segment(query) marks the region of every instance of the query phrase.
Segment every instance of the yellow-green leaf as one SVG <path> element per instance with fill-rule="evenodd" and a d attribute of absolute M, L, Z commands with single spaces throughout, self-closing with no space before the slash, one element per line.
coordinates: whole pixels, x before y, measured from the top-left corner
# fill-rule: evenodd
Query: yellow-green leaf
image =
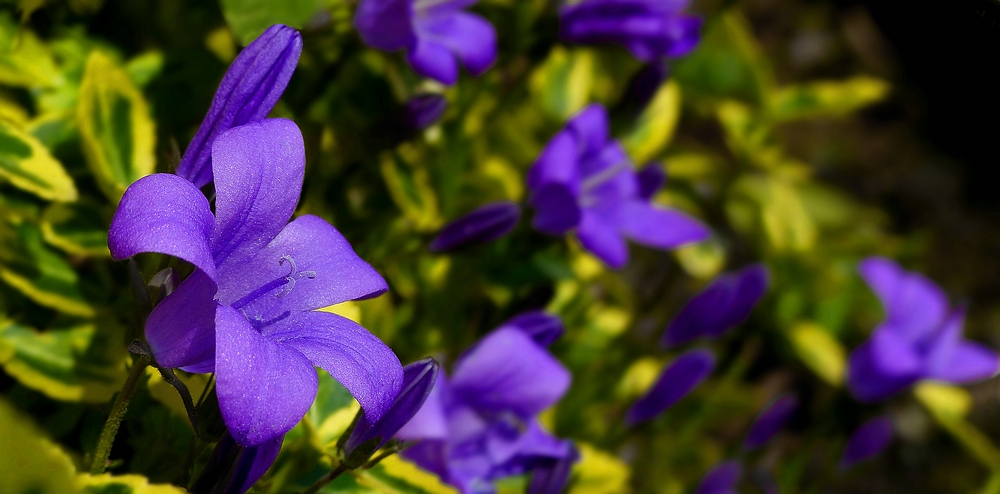
<path fill-rule="evenodd" d="M 945 415 L 958 418 L 965 418 L 972 406 L 972 398 L 968 391 L 962 388 L 946 384 L 931 382 L 924 382 L 917 385 L 914 389 L 914 393 L 921 402 L 933 413 L 944 416 Z"/>
<path fill-rule="evenodd" d="M 110 256 L 107 244 L 108 221 L 105 213 L 100 206 L 89 202 L 78 202 L 71 204 L 54 204 L 47 208 L 42 215 L 40 227 L 44 240 L 48 243 L 69 253 L 82 256 L 95 256 L 106 257 Z"/>
<path fill-rule="evenodd" d="M 35 137 L 5 122 L 0 119 L 0 176 L 17 187 L 32 193 L 44 199 L 58 201 L 73 201 L 77 199 L 77 191 L 72 180 L 63 167 Z"/>
<path fill-rule="evenodd" d="M 888 83 L 880 79 L 864 76 L 860 76 L 843 81 L 823 81 L 785 87 L 770 94 L 768 102 L 769 116 L 773 121 L 785 121 L 820 116 L 842 116 L 881 100 L 889 93 L 890 87 Z"/>
<path fill-rule="evenodd" d="M 406 155 L 412 150 L 404 146 L 400 148 L 400 153 L 391 152 L 383 155 L 381 166 L 382 175 L 393 200 L 400 209 L 413 228 L 418 231 L 436 231 L 443 222 L 439 212 L 437 196 L 430 184 L 430 178 L 425 168 L 411 165 Z"/>
<path fill-rule="evenodd" d="M 0 462 L 0 492 L 11 493 L 61 494 L 75 492 L 73 477 L 75 469 L 71 459 L 56 445 L 45 437 L 42 431 L 26 416 L 18 411 L 4 399 L 0 399 L 0 451 L 2 455 Z"/>
<path fill-rule="evenodd" d="M 950 433 L 955 440 L 960 444 L 975 458 L 988 468 L 995 471 L 1000 470 L 1000 452 L 985 434 L 964 419 L 972 405 L 972 398 L 966 390 L 953 386 L 936 383 L 926 382 L 918 385 L 914 390 L 914 394 L 917 398 L 928 410 L 937 422 Z"/>
<path fill-rule="evenodd" d="M 621 138 L 621 142 L 632 159 L 639 164 L 645 163 L 657 157 L 664 149 L 671 140 L 680 115 L 681 105 L 681 92 L 680 87 L 675 81 L 670 81 L 659 89 L 653 99 L 637 120 L 631 130 Z"/>
<path fill-rule="evenodd" d="M 1 362 L 5 371 L 26 386 L 41 392 L 56 400 L 106 403 L 120 388 L 126 376 L 125 365 L 127 358 L 121 328 L 111 321 L 105 320 L 99 324 L 93 323 L 67 328 L 58 328 L 40 332 L 11 321 L 0 322 L 0 352 L 8 356 Z"/>
<path fill-rule="evenodd" d="M 8 229 L 0 226 L 0 239 L 6 248 L 0 250 L 0 278 L 39 304 L 73 315 L 90 317 L 95 314 L 93 307 L 86 301 L 80 290 L 78 274 L 63 256 L 44 245 L 40 231 L 33 225 L 27 222 L 23 222 Z"/>
<path fill-rule="evenodd" d="M 155 165 L 154 154 L 155 130 L 146 101 L 126 72 L 115 64 L 112 59 L 98 51 L 93 51 L 88 59 L 80 91 L 77 118 L 84 155 L 102 190 L 112 201 L 118 201 L 127 186 L 139 178 L 153 172 Z"/>
<path fill-rule="evenodd" d="M 581 442 L 577 444 L 581 454 L 581 460 L 574 466 L 572 476 L 573 480 L 569 490 L 569 494 L 617 494 L 630 492 L 629 484 L 630 471 L 627 465 L 617 458 L 586 443 Z"/>
<path fill-rule="evenodd" d="M 57 68 L 50 51 L 37 37 L 31 30 L 21 27 L 5 12 L 0 12 L 0 84 L 30 88 L 50 88 L 58 85 L 63 82 L 63 77 Z"/>
<path fill-rule="evenodd" d="M 357 478 L 359 483 L 384 494 L 402 493 L 411 494 L 457 494 L 456 490 L 450 486 L 445 484 L 435 475 L 422 470 L 414 464 L 393 455 L 387 458 L 371 469 L 361 470 Z"/>
<path fill-rule="evenodd" d="M 552 50 L 544 63 L 532 74 L 530 83 L 532 91 L 543 110 L 556 120 L 563 121 L 584 107 L 588 102 L 592 91 L 594 67 L 594 56 L 588 49 L 579 49 L 569 50 L 558 46 Z"/>
<path fill-rule="evenodd" d="M 843 382 L 846 366 L 846 352 L 842 345 L 826 330 L 812 322 L 800 322 L 791 329 L 789 336 L 795 352 L 802 363 L 812 370 L 822 379 L 835 386 L 840 386 Z"/>
<path fill-rule="evenodd" d="M 93 475 L 84 473 L 77 476 L 75 481 L 78 492 L 89 494 L 184 494 L 188 491 L 183 488 L 167 484 L 150 484 L 147 478 L 140 475 L 129 475 L 113 476 L 109 474 Z"/>
<path fill-rule="evenodd" d="M 304 419 L 312 426 L 307 429 L 312 435 L 311 440 L 314 446 L 320 451 L 327 451 L 332 449 L 340 437 L 351 423 L 360 408 L 357 402 L 345 388 L 325 371 L 319 371 L 317 396 Z"/>

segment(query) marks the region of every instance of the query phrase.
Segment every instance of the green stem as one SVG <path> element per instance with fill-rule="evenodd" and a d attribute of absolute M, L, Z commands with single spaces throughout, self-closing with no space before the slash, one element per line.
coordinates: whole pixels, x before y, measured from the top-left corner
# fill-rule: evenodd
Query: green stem
<path fill-rule="evenodd" d="M 128 404 L 133 396 L 140 378 L 144 375 L 144 371 L 150 361 L 144 356 L 137 356 L 121 391 L 117 396 L 110 414 L 101 432 L 91 469 L 91 474 L 102 474 L 105 470 L 115 437 L 127 410 Z"/>
<path fill-rule="evenodd" d="M 334 480 L 347 470 L 342 463 L 337 465 L 337 467 L 302 492 L 302 494 L 315 494 L 322 488 Z"/>

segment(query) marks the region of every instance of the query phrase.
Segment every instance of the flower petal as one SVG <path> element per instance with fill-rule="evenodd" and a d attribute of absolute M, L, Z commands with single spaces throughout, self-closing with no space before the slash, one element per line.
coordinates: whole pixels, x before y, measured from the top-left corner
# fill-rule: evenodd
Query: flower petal
<path fill-rule="evenodd" d="M 602 260 L 610 267 L 617 269 L 624 267 L 628 259 L 628 247 L 624 237 L 618 232 L 618 226 L 611 220 L 593 209 L 585 209 L 582 220 L 576 232 L 577 237 L 583 247 Z"/>
<path fill-rule="evenodd" d="M 716 363 L 714 355 L 711 351 L 704 349 L 697 349 L 685 353 L 675 359 L 663 372 L 657 381 L 645 396 L 636 401 L 629 410 L 626 417 L 626 423 L 632 425 L 652 419 L 673 405 L 701 384 L 713 371 Z"/>
<path fill-rule="evenodd" d="M 880 328 L 873 334 L 872 338 L 860 345 L 850 354 L 848 368 L 847 385 L 852 395 L 860 402 L 876 402 L 889 397 L 907 388 L 921 378 L 922 363 L 906 341 L 894 334 L 892 328 Z"/>
<path fill-rule="evenodd" d="M 454 56 L 446 46 L 434 40 L 425 38 L 417 38 L 415 44 L 408 50 L 407 59 L 417 74 L 433 79 L 445 85 L 453 85 L 458 79 L 458 66 Z"/>
<path fill-rule="evenodd" d="M 435 383 L 417 414 L 396 433 L 395 437 L 406 441 L 423 440 L 443 440 L 448 438 L 448 426 L 444 411 L 443 397 L 446 393 L 447 383 L 444 370 L 438 372 Z"/>
<path fill-rule="evenodd" d="M 269 328 L 268 337 L 300 352 L 315 365 L 324 369 L 357 399 L 370 422 L 380 421 L 389 410 L 401 387 L 403 379 L 403 370 L 396 355 L 380 340 L 357 323 L 335 314 L 324 312 L 303 312 L 295 314 Z"/>
<path fill-rule="evenodd" d="M 859 265 L 859 272 L 881 301 L 886 313 L 886 321 L 901 330 L 911 342 L 920 339 L 939 327 L 946 316 L 948 305 L 947 297 L 935 283 L 918 273 L 906 271 L 890 259 L 878 257 L 865 258 Z"/>
<path fill-rule="evenodd" d="M 852 433 L 847 443 L 840 461 L 840 469 L 844 470 L 860 462 L 881 454 L 891 443 L 894 428 L 891 420 L 885 416 L 880 416 L 865 422 Z"/>
<path fill-rule="evenodd" d="M 563 235 L 571 229 L 579 225 L 582 213 L 570 188 L 561 183 L 548 183 L 533 191 L 529 199 L 529 203 L 535 210 L 535 215 L 532 221 L 532 226 L 537 230 L 550 235 L 559 236 Z"/>
<path fill-rule="evenodd" d="M 226 494 L 242 494 L 246 492 L 264 475 L 274 462 L 280 451 L 283 441 L 282 435 L 256 446 L 245 447 L 239 457 L 230 485 L 221 493 Z M 228 433 L 224 439 L 234 441 Z"/>
<path fill-rule="evenodd" d="M 579 150 L 576 136 L 570 130 L 563 130 L 558 133 L 550 140 L 528 172 L 527 181 L 528 187 L 535 191 L 548 184 L 554 183 L 561 184 L 566 187 L 572 196 L 576 197 L 580 190 L 580 179 L 578 163 Z"/>
<path fill-rule="evenodd" d="M 403 367 L 403 384 L 390 409 L 382 419 L 373 423 L 362 415 L 344 446 L 345 456 L 350 456 L 352 451 L 360 445 L 377 437 L 381 439 L 377 449 L 381 447 L 414 418 L 422 408 L 437 381 L 440 366 L 433 358 L 426 358 Z"/>
<path fill-rule="evenodd" d="M 562 321 L 559 317 L 543 311 L 529 311 L 518 315 L 504 322 L 498 329 L 511 328 L 519 330 L 531 337 L 537 344 L 543 347 L 547 347 L 561 337 L 565 330 Z"/>
<path fill-rule="evenodd" d="M 303 181 L 305 158 L 302 134 L 292 121 L 284 119 L 269 119 L 235 128 L 222 134 L 214 141 L 212 153 L 216 195 L 216 223 L 212 238 L 212 250 L 217 266 L 225 279 L 230 271 L 245 269 L 245 261 L 274 238 L 290 219 L 299 199 Z"/>
<path fill-rule="evenodd" d="M 413 13 L 412 0 L 362 0 L 357 7 L 354 19 L 354 24 L 366 45 L 385 51 L 395 51 L 410 46 L 415 40 L 412 22 Z"/>
<path fill-rule="evenodd" d="M 448 100 L 440 94 L 426 93 L 417 95 L 412 97 L 406 102 L 402 119 L 404 125 L 409 128 L 418 130 L 426 128 L 438 121 L 442 117 L 448 106 Z"/>
<path fill-rule="evenodd" d="M 477 15 L 459 11 L 446 11 L 433 15 L 418 18 L 416 25 L 420 37 L 426 37 L 448 48 L 468 71 L 475 76 L 481 75 L 494 64 L 497 57 L 497 38 L 495 28 L 488 21 Z"/>
<path fill-rule="evenodd" d="M 334 227 L 321 218 L 311 215 L 304 215 L 291 222 L 268 244 L 239 266 L 232 266 L 218 296 L 220 302 L 234 306 L 249 316 L 265 321 L 269 321 L 289 311 L 302 311 L 318 309 L 346 301 L 370 298 L 384 293 L 388 288 L 385 281 L 372 266 L 357 256 L 350 244 Z"/>
<path fill-rule="evenodd" d="M 489 242 L 504 236 L 515 227 L 520 218 L 521 210 L 517 204 L 507 201 L 486 204 L 448 224 L 432 242 L 429 248 L 433 251 L 444 251 L 454 249 L 473 242 Z"/>
<path fill-rule="evenodd" d="M 110 225 L 108 240 L 109 248 L 113 258 L 119 260 L 134 256 L 139 253 L 156 252 L 177 257 L 193 264 L 214 281 L 216 277 L 216 267 L 208 245 L 214 221 L 208 202 L 202 193 L 189 182 L 175 175 L 165 174 L 153 174 L 139 179 L 128 187 L 120 202 Z"/>
<path fill-rule="evenodd" d="M 963 340 L 961 335 L 965 317 L 964 308 L 954 311 L 931 344 L 931 349 L 927 357 L 926 369 L 927 377 L 956 384 L 961 384 L 990 378 L 996 374 L 1000 365 L 1000 358 L 995 351 L 979 344 Z"/>
<path fill-rule="evenodd" d="M 221 413 L 229 431 L 237 443 L 245 447 L 259 445 L 282 436 L 299 422 L 314 401 L 318 384 L 317 372 L 307 358 L 293 348 L 267 338 L 251 326 L 244 316 L 231 307 L 219 305 L 216 315 L 216 386 Z"/>
<path fill-rule="evenodd" d="M 578 147 L 578 151 L 581 155 L 594 154 L 599 154 L 609 139 L 609 121 L 607 112 L 604 106 L 598 103 L 592 103 L 576 113 L 566 125 L 566 129 L 574 134 Z"/>
<path fill-rule="evenodd" d="M 744 449 L 751 450 L 764 445 L 785 426 L 799 408 L 799 400 L 795 395 L 789 394 L 776 399 L 764 410 L 760 413 L 754 422 L 744 442 Z"/>
<path fill-rule="evenodd" d="M 200 270 L 196 270 L 179 285 L 174 291 L 155 307 L 146 322 L 145 335 L 158 365 L 167 368 L 181 368 L 188 372 L 207 373 L 214 371 L 216 346 L 215 325 L 217 303 L 214 299 L 216 288 L 215 283 Z"/>
<path fill-rule="evenodd" d="M 296 67 L 302 48 L 301 36 L 294 28 L 277 24 L 270 27 L 242 51 L 231 64 L 219 86 L 206 116 L 184 154 L 177 170 L 178 175 L 201 187 L 213 181 L 212 146 L 215 139 L 228 129 L 266 118 L 284 91 Z"/>
<path fill-rule="evenodd" d="M 662 165 L 656 162 L 652 162 L 645 165 L 637 174 L 639 189 L 638 194 L 641 199 L 648 201 L 664 186 L 667 180 L 667 175 Z"/>
<path fill-rule="evenodd" d="M 718 463 L 714 467 L 706 473 L 694 494 L 727 494 L 736 492 L 736 486 L 742 476 L 742 464 L 737 460 L 729 460 Z"/>
<path fill-rule="evenodd" d="M 703 240 L 709 237 L 711 231 L 700 222 L 678 211 L 660 208 L 643 201 L 628 201 L 622 205 L 618 211 L 620 219 L 621 230 L 628 237 L 641 244 L 661 249 L 673 249 L 682 245 Z"/>
<path fill-rule="evenodd" d="M 754 264 L 737 272 L 721 275 L 705 289 L 689 301 L 668 326 L 662 341 L 664 347 L 676 346 L 703 336 L 715 338 L 719 336 L 728 329 L 741 323 L 747 319 L 750 313 L 766 292 L 769 283 L 767 268 L 762 264 Z"/>
<path fill-rule="evenodd" d="M 579 452 L 575 446 L 571 446 L 572 450 L 570 454 L 564 458 L 541 462 L 533 469 L 531 479 L 527 489 L 527 494 L 560 494 L 564 491 L 569 481 L 573 466 L 580 458 Z"/>
<path fill-rule="evenodd" d="M 493 332 L 482 340 L 457 363 L 450 385 L 451 391 L 464 402 L 481 410 L 496 412 L 509 410 L 525 421 L 554 404 L 568 389 L 571 377 L 566 368 L 527 335 L 516 329 L 502 329 Z"/>

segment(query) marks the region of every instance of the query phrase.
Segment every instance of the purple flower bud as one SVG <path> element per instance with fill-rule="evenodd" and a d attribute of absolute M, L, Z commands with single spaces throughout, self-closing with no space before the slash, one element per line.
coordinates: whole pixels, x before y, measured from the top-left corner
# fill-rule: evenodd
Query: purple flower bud
<path fill-rule="evenodd" d="M 696 494 L 735 494 L 735 488 L 742 475 L 742 466 L 740 462 L 736 460 L 727 460 L 717 464 L 704 476 L 695 493 Z"/>
<path fill-rule="evenodd" d="M 497 239 L 509 233 L 519 221 L 521 211 L 519 206 L 511 202 L 495 202 L 481 207 L 447 225 L 431 243 L 430 250 L 438 252 L 455 249 L 469 243 L 476 242 L 486 243 Z"/>
<path fill-rule="evenodd" d="M 638 60 L 647 61 L 661 57 L 680 57 L 694 49 L 698 42 L 701 19 L 681 13 L 687 2 L 666 2 L 662 0 L 582 0 L 564 5 L 560 10 L 560 37 L 567 42 L 582 44 L 594 44 L 613 43 L 625 46 Z"/>
<path fill-rule="evenodd" d="M 190 492 L 211 492 L 223 494 L 243 494 L 266 472 L 276 459 L 282 445 L 283 435 L 256 446 L 245 447 L 238 444 L 231 435 L 227 432 L 217 444 L 208 463 L 204 468 L 192 487 Z"/>
<path fill-rule="evenodd" d="M 438 94 L 421 94 L 411 98 L 407 101 L 403 118 L 404 125 L 409 128 L 419 130 L 426 128 L 439 120 L 443 115 L 448 105 L 447 99 L 443 96 Z"/>
<path fill-rule="evenodd" d="M 368 421 L 363 412 L 359 412 L 359 418 L 351 435 L 344 445 L 345 456 L 350 457 L 354 450 L 368 442 L 378 440 L 377 445 L 369 448 L 369 454 L 381 447 L 415 416 L 423 405 L 431 391 L 436 381 L 440 366 L 433 358 L 425 358 L 403 367 L 403 386 L 395 400 L 382 418 L 373 424 Z"/>
<path fill-rule="evenodd" d="M 744 442 L 744 449 L 749 450 L 755 449 L 765 444 L 785 426 L 799 408 L 799 399 L 793 394 L 788 394 L 774 400 L 766 409 L 759 414 Z"/>
<path fill-rule="evenodd" d="M 284 25 L 277 24 L 270 27 L 242 51 L 231 64 L 217 90 L 207 114 L 197 132 L 185 151 L 176 173 L 199 187 L 203 186 L 213 181 L 212 156 L 212 144 L 218 135 L 229 129 L 266 118 L 285 89 L 297 64 L 302 48 L 301 35 L 294 29 Z"/>
<path fill-rule="evenodd" d="M 880 416 L 866 422 L 856 429 L 849 439 L 839 464 L 842 470 L 847 469 L 858 463 L 881 454 L 890 445 L 893 434 L 893 423 L 887 416 Z"/>
<path fill-rule="evenodd" d="M 626 417 L 626 424 L 632 425 L 652 419 L 676 403 L 703 382 L 713 371 L 716 361 L 713 353 L 706 349 L 698 349 L 687 352 L 675 359 L 663 372 L 658 380 L 647 394 L 636 402 L 629 410 Z"/>
<path fill-rule="evenodd" d="M 754 264 L 737 272 L 721 275 L 703 291 L 691 299 L 669 325 L 661 343 L 665 347 L 676 346 L 701 337 L 716 338 L 730 328 L 740 324 L 748 318 L 751 311 L 763 296 L 769 285 L 768 269 L 762 264 Z"/>
<path fill-rule="evenodd" d="M 580 456 L 576 447 L 572 445 L 570 454 L 564 458 L 542 461 L 533 469 L 531 479 L 527 490 L 527 494 L 560 494 L 564 491 L 569 481 L 573 465 L 579 460 Z"/>
<path fill-rule="evenodd" d="M 656 193 L 664 186 L 667 180 L 667 175 L 662 164 L 656 162 L 652 162 L 647 164 L 644 168 L 637 173 L 639 192 L 639 197 L 646 200 L 651 200 Z"/>
<path fill-rule="evenodd" d="M 561 337 L 564 332 L 564 327 L 560 318 L 542 311 L 531 311 L 516 316 L 503 323 L 500 327 L 512 327 L 522 331 L 531 337 L 535 342 L 544 347 L 547 347 Z"/>

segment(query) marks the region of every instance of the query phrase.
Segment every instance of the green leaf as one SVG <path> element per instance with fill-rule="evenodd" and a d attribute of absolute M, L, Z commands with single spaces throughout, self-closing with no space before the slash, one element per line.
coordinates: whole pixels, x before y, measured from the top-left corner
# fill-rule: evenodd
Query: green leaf
<path fill-rule="evenodd" d="M 150 51 L 139 55 L 129 60 L 126 65 L 125 69 L 129 76 L 138 86 L 143 87 L 147 85 L 150 81 L 159 75 L 163 68 L 164 60 L 162 53 L 155 51 Z"/>
<path fill-rule="evenodd" d="M 89 56 L 80 91 L 77 118 L 84 155 L 102 190 L 112 201 L 118 202 L 126 187 L 139 178 L 154 172 L 155 128 L 145 99 L 124 70 L 116 66 L 112 59 L 96 50 Z"/>
<path fill-rule="evenodd" d="M 914 388 L 914 395 L 927 409 L 937 422 L 949 432 L 959 444 L 963 447 L 975 458 L 988 468 L 995 471 L 1000 470 L 1000 452 L 991 441 L 988 436 L 965 420 L 973 401 L 969 392 L 961 388 L 944 384 L 924 382 Z"/>
<path fill-rule="evenodd" d="M 643 164 L 657 157 L 671 140 L 680 115 L 681 105 L 681 94 L 680 87 L 676 82 L 670 81 L 659 89 L 651 102 L 640 116 L 630 131 L 621 138 L 621 143 L 635 163 Z"/>
<path fill-rule="evenodd" d="M 357 473 L 358 484 L 369 487 L 384 494 L 457 494 L 456 490 L 450 486 L 445 484 L 435 475 L 422 470 L 414 464 L 393 455 L 383 460 L 371 469 L 363 470 Z"/>
<path fill-rule="evenodd" d="M 769 117 L 775 121 L 786 121 L 821 116 L 842 116 L 881 100 L 889 93 L 890 85 L 881 79 L 862 76 L 842 81 L 822 81 L 786 87 L 771 93 L 768 99 Z"/>
<path fill-rule="evenodd" d="M 313 444 L 321 451 L 326 451 L 334 447 L 337 441 L 349 426 L 360 407 L 349 391 L 322 369 L 319 373 L 319 384 L 316 398 L 305 417 L 311 425 L 312 439 Z"/>
<path fill-rule="evenodd" d="M 123 340 L 122 329 L 111 321 L 104 321 L 40 332 L 11 321 L 0 322 L 0 359 L 5 371 L 26 386 L 41 392 L 54 399 L 66 401 L 80 401 L 92 403 L 106 403 L 119 390 L 126 376 L 125 365 L 127 357 Z"/>
<path fill-rule="evenodd" d="M 326 4 L 327 0 L 284 0 L 280 1 L 266 0 L 221 0 L 222 9 L 226 20 L 236 36 L 244 45 L 248 44 L 273 24 L 285 24 L 298 29 L 303 28 Z"/>
<path fill-rule="evenodd" d="M 530 83 L 532 92 L 543 110 L 555 120 L 562 122 L 581 109 L 588 103 L 593 88 L 594 56 L 589 50 L 583 49 L 568 50 L 558 45 L 551 52 L 543 64 L 538 67 L 531 77 Z"/>
<path fill-rule="evenodd" d="M 581 454 L 581 460 L 573 467 L 572 482 L 568 490 L 569 494 L 617 494 L 631 491 L 628 485 L 630 474 L 629 467 L 617 458 L 588 444 L 580 442 L 578 446 Z"/>
<path fill-rule="evenodd" d="M 110 257 L 110 253 L 108 249 L 108 224 L 107 215 L 101 207 L 91 202 L 79 202 L 71 204 L 54 204 L 46 209 L 41 218 L 40 228 L 44 239 L 47 243 L 72 254 L 83 256 Z"/>
<path fill-rule="evenodd" d="M 64 80 L 57 67 L 49 50 L 37 37 L 31 30 L 20 27 L 6 12 L 0 12 L 0 84 L 29 88 L 48 88 L 58 86 Z"/>
<path fill-rule="evenodd" d="M 814 323 L 802 322 L 793 327 L 789 335 L 794 351 L 802 362 L 824 380 L 835 386 L 841 386 L 845 375 L 846 363 L 846 352 L 843 346 L 828 331 Z"/>
<path fill-rule="evenodd" d="M 75 469 L 71 460 L 56 444 L 45 438 L 43 432 L 26 416 L 20 413 L 5 399 L 0 399 L 0 449 L 3 457 L 0 469 L 0 493 L 31 493 L 50 494 L 75 492 L 73 481 Z"/>
<path fill-rule="evenodd" d="M 413 228 L 419 231 L 436 231 L 443 222 L 439 212 L 437 196 L 430 184 L 430 178 L 426 168 L 411 165 L 419 160 L 419 156 L 413 156 L 414 149 L 405 145 L 400 147 L 399 152 L 389 152 L 384 154 L 381 161 L 381 172 L 393 201 L 400 209 Z"/>
<path fill-rule="evenodd" d="M 10 181 L 14 186 L 32 193 L 44 199 L 56 201 L 73 201 L 77 199 L 77 190 L 72 180 L 63 167 L 35 137 L 0 120 L 0 177 Z"/>
<path fill-rule="evenodd" d="M 147 478 L 140 475 L 129 475 L 113 476 L 109 474 L 94 475 L 88 474 L 80 474 L 76 480 L 77 491 L 81 494 L 186 494 L 186 490 L 176 486 L 165 484 L 150 484 Z"/>
<path fill-rule="evenodd" d="M 73 268 L 61 255 L 44 245 L 40 231 L 28 222 L 22 222 L 9 229 L 4 225 L 0 227 L 0 236 L 5 248 L 0 250 L 0 278 L 39 304 L 73 315 L 90 317 L 95 314 L 93 307 L 86 301 L 80 291 L 78 274 Z"/>

